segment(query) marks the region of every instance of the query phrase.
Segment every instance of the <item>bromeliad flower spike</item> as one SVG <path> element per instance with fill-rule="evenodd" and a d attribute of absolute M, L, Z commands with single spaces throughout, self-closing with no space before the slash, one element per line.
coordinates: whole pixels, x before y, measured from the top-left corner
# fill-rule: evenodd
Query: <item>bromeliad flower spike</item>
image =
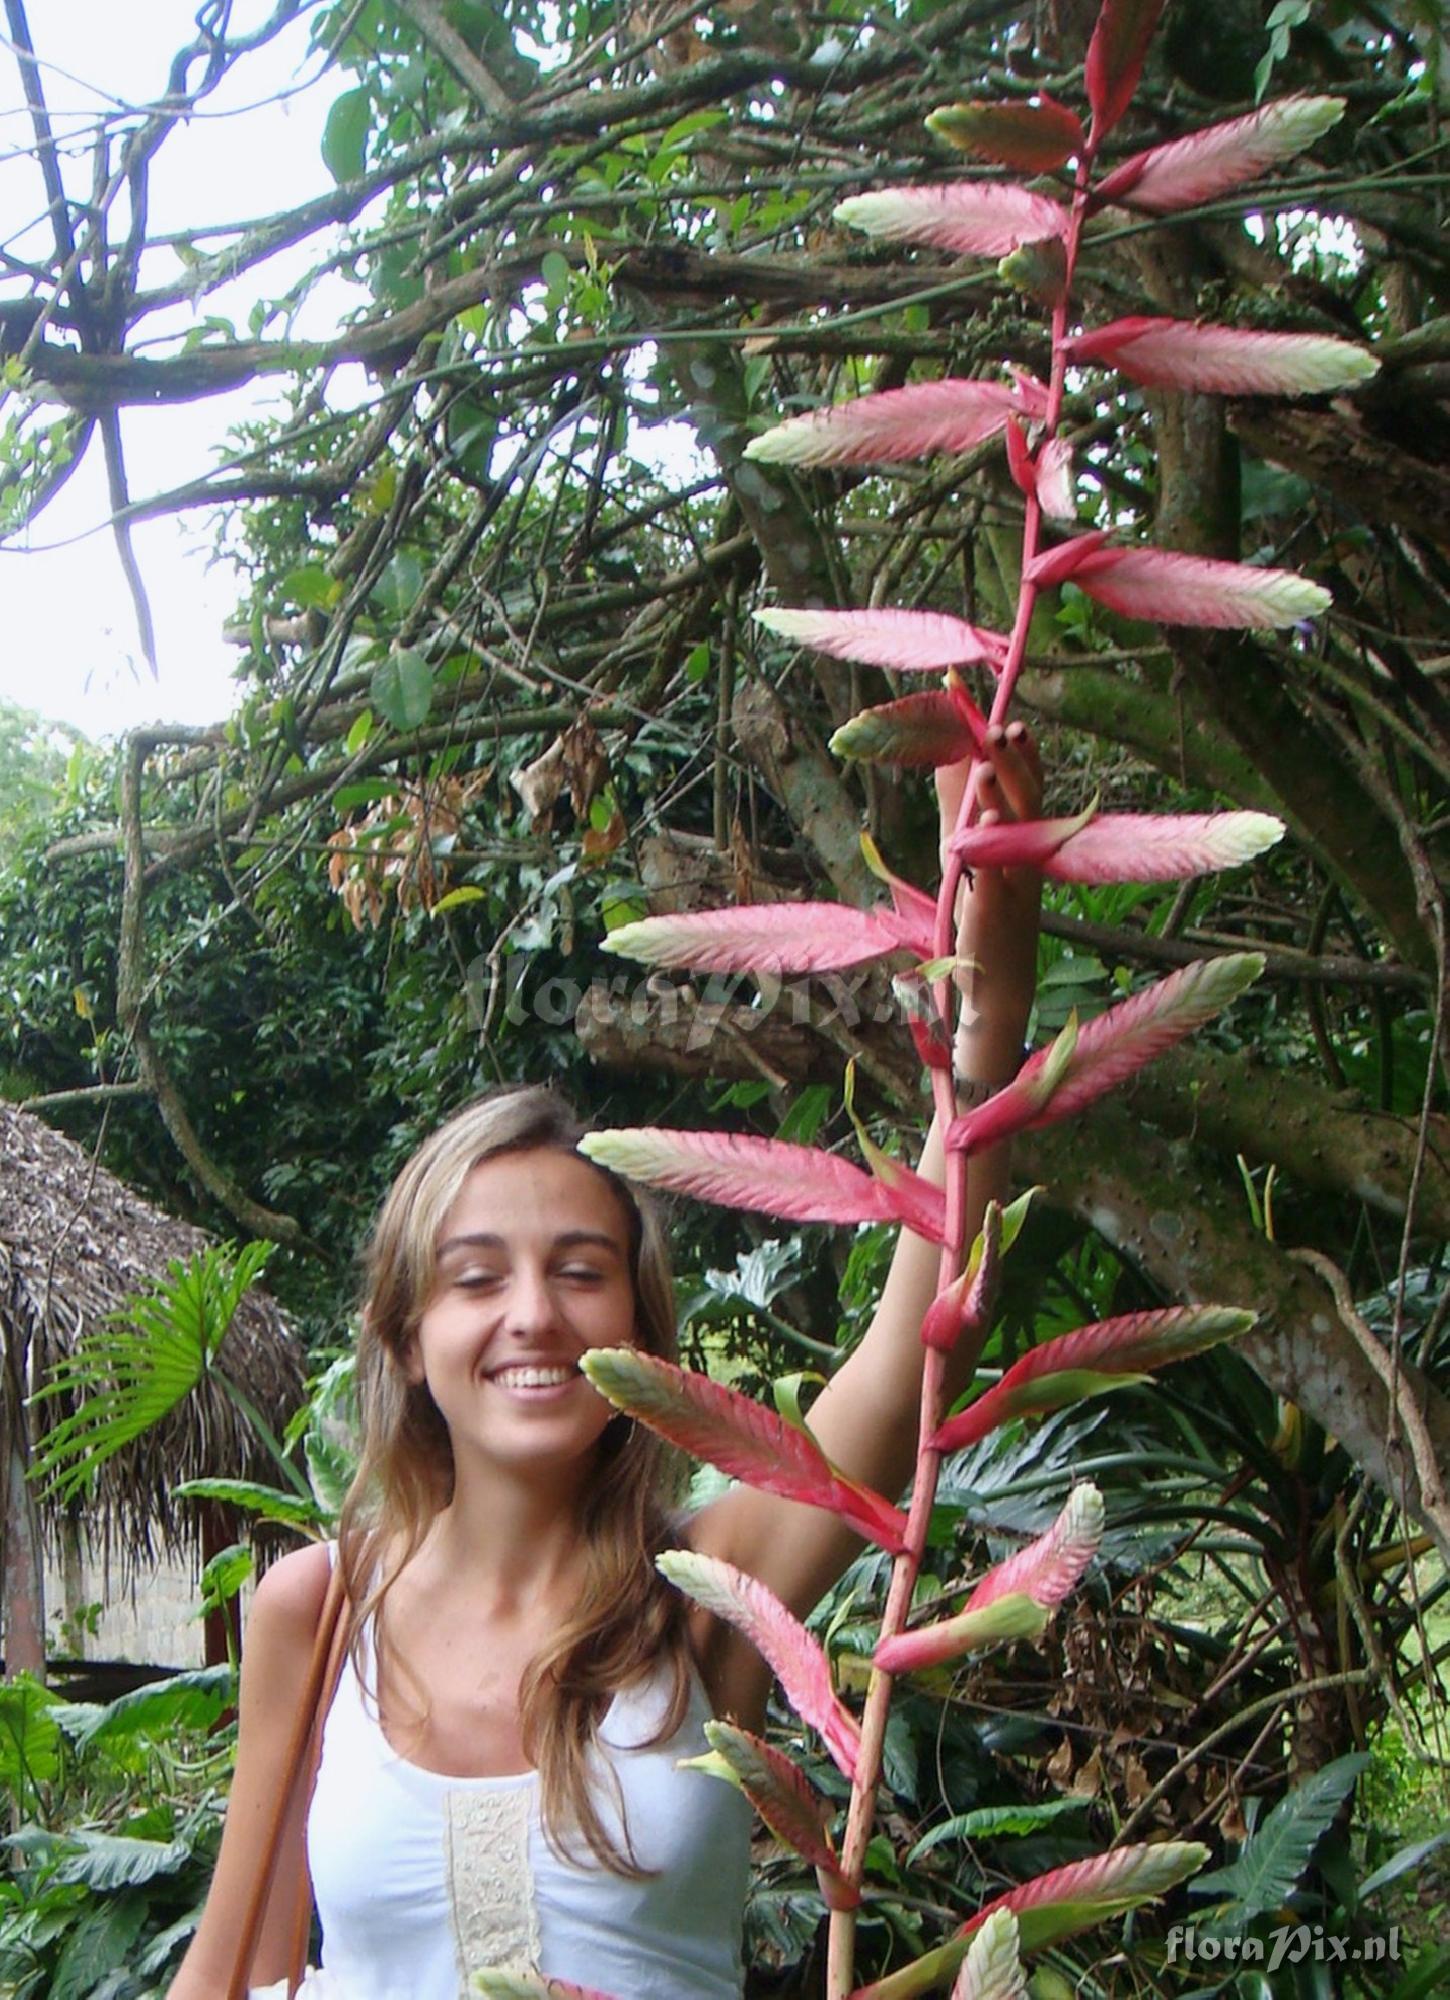
<path fill-rule="evenodd" d="M 896 1220 L 941 1247 L 937 1297 L 923 1324 L 923 1427 L 908 1511 L 846 1478 L 804 1429 L 736 1394 L 622 1350 L 585 1361 L 599 1390 L 668 1437 L 741 1480 L 834 1512 L 895 1557 L 864 1713 L 858 1720 L 834 1685 L 828 1652 L 760 1583 L 720 1562 L 680 1551 L 660 1565 L 689 1594 L 750 1635 L 852 1788 L 843 1829 L 833 1836 L 829 1808 L 778 1747 L 722 1726 L 700 1767 L 745 1789 L 776 1836 L 815 1869 L 832 1913 L 827 2000 L 898 2000 L 951 1987 L 958 2000 L 1021 2000 L 1020 1954 L 1162 1895 L 1200 1865 L 1204 1850 L 1185 1842 L 1115 1851 L 1013 1888 L 934 1950 L 869 1987 L 856 1987 L 855 1944 L 893 1676 L 1036 1634 L 1096 1557 L 1103 1503 L 1082 1484 L 1048 1533 L 983 1576 L 956 1616 L 907 1629 L 942 1457 L 1009 1423 L 1064 1407 L 1244 1331 L 1250 1315 L 1202 1304 L 1112 1319 L 1037 1346 L 955 1417 L 943 1405 L 948 1361 L 979 1346 L 1020 1214 L 992 1209 L 975 1248 L 964 1240 L 968 1159 L 1020 1131 L 1071 1116 L 1231 1003 L 1262 967 L 1249 952 L 1196 961 L 1033 1053 L 1015 1081 L 958 1117 L 947 1050 L 959 1007 L 954 911 L 965 870 L 1033 869 L 1062 882 L 1166 881 L 1243 863 L 1280 838 L 1282 823 L 1263 813 L 1113 814 L 980 825 L 975 785 L 966 784 L 935 901 L 867 854 L 891 901 L 866 912 L 818 902 L 651 918 L 615 931 L 608 948 L 651 965 L 776 975 L 887 961 L 914 1002 L 913 1032 L 948 1146 L 944 1193 L 861 1138 L 864 1166 L 818 1149 L 746 1136 L 654 1130 L 598 1134 L 589 1155 L 640 1181 L 726 1205 L 841 1225 Z M 1299 625 L 1327 609 L 1327 591 L 1296 573 L 1128 543 L 1077 515 L 1071 444 L 1061 429 L 1068 370 L 1114 370 L 1135 385 L 1222 395 L 1318 395 L 1354 387 L 1376 372 L 1373 354 L 1342 339 L 1133 316 L 1086 325 L 1074 305 L 1074 280 L 1088 224 L 1138 227 L 1249 184 L 1317 141 L 1343 113 L 1340 99 L 1300 96 L 1140 151 L 1103 171 L 1103 145 L 1129 110 L 1163 0 L 1105 0 L 1087 49 L 1081 107 L 1051 99 L 944 106 L 928 122 L 941 138 L 989 165 L 1056 177 L 1050 189 L 979 178 L 860 194 L 837 209 L 841 225 L 867 235 L 1002 262 L 1003 275 L 1051 312 L 1047 379 L 1010 364 L 979 378 L 919 382 L 793 417 L 749 444 L 746 456 L 790 468 L 886 465 L 930 455 L 999 450 L 1024 501 L 1019 590 L 1010 632 L 993 632 L 936 609 L 772 607 L 756 614 L 769 632 L 825 656 L 938 680 L 844 723 L 831 742 L 838 755 L 926 766 L 981 758 L 1010 711 L 1038 599 L 1068 582 L 1119 615 L 1167 623 L 1257 629 Z M 962 675 L 979 677 L 981 708 Z"/>

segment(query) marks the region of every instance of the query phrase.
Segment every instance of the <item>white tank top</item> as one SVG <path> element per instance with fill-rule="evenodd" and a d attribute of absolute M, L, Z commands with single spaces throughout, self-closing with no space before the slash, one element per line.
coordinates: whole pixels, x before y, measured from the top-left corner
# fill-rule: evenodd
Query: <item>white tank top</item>
<path fill-rule="evenodd" d="M 669 1671 L 615 1696 L 599 1729 L 600 1746 L 618 1777 L 637 1860 L 660 1874 L 639 1882 L 595 1866 L 586 1848 L 581 1865 L 560 1861 L 543 1837 L 536 1772 L 489 1779 L 433 1774 L 393 1751 L 349 1660 L 343 1668 L 329 1715 L 307 1831 L 308 1858 L 323 1935 L 322 1968 L 342 2000 L 466 2000 L 471 1974 L 484 1968 L 534 1972 L 601 1990 L 622 2000 L 741 2000 L 741 1926 L 749 1872 L 750 1807 L 733 1786 L 701 1772 L 676 1770 L 676 1760 L 706 1751 L 707 1697 L 693 1673 L 688 1713 L 675 1737 L 652 1749 L 640 1749 L 662 1721 L 670 1692 Z M 613 1788 L 605 1777 L 596 1790 L 596 1806 L 612 1839 L 621 1832 Z M 364 1653 L 364 1679 L 372 1680 L 370 1653 Z"/>

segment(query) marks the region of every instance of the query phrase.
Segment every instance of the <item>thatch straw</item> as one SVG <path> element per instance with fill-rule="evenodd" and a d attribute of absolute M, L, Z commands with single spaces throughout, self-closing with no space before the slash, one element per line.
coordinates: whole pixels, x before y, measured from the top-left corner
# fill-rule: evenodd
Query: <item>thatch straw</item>
<path fill-rule="evenodd" d="M 21 1362 L 28 1391 L 46 1382 L 55 1363 L 134 1294 L 164 1275 L 169 1261 L 192 1257 L 209 1243 L 204 1231 L 165 1215 L 92 1160 L 83 1148 L 33 1115 L 0 1101 L 0 1342 Z M 195 1554 L 201 1526 L 198 1506 L 172 1498 L 174 1485 L 190 1477 L 227 1476 L 277 1483 L 277 1467 L 221 1385 L 205 1380 L 163 1423 L 131 1442 L 100 1468 L 91 1496 L 67 1510 L 94 1551 L 128 1569 L 154 1562 L 158 1543 Z M 244 1299 L 219 1352 L 220 1365 L 243 1389 L 278 1434 L 305 1394 L 305 1354 L 274 1301 L 255 1288 Z M 70 1409 L 66 1398 L 56 1397 L 29 1408 L 32 1449 Z M 41 1500 L 42 1525 L 51 1546 L 59 1546 L 62 1511 Z"/>

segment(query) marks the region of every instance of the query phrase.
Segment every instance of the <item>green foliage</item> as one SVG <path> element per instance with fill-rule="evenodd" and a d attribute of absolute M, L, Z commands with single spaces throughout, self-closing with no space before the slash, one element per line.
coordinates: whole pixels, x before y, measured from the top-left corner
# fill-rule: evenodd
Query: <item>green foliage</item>
<path fill-rule="evenodd" d="M 1286 1904 L 1299 1885 L 1315 1849 L 1341 1809 L 1370 1760 L 1364 1754 L 1354 1754 L 1336 1759 L 1297 1785 L 1271 1809 L 1260 1826 L 1252 1827 L 1235 1862 L 1198 1877 L 1190 1886 L 1193 1894 L 1224 1896 L 1211 1915 L 1212 1926 L 1224 1932 L 1237 1931 L 1262 1914 Z"/>
<path fill-rule="evenodd" d="M 210 1374 L 227 1385 L 229 1393 L 246 1408 L 246 1397 L 214 1363 L 242 1298 L 264 1269 L 273 1249 L 270 1244 L 252 1243 L 240 1248 L 208 1246 L 184 1264 L 174 1260 L 149 1294 L 138 1297 L 59 1362 L 34 1400 L 72 1399 L 76 1407 L 49 1429 L 34 1457 L 33 1476 L 48 1481 L 55 1498 L 65 1500 L 84 1490 L 97 1469 L 125 1445 L 161 1420 Z"/>
<path fill-rule="evenodd" d="M 235 1675 L 224 1669 L 175 1676 L 101 1706 L 65 1702 L 21 1679 L 0 1689 L 0 1715 L 10 1720 L 21 1705 L 49 1725 L 42 1754 L 31 1754 L 31 1779 L 14 1793 L 26 1817 L 9 1838 L 10 1870 L 0 1885 L 0 1988 L 10 2000 L 49 2000 L 62 1993 L 78 2000 L 161 2000 L 194 1928 L 220 1831 L 219 1781 L 230 1753 L 231 1733 L 215 1734 L 217 1718 L 235 1699 Z M 12 1769 L 2 1766 L 0 1780 L 11 1789 Z"/>

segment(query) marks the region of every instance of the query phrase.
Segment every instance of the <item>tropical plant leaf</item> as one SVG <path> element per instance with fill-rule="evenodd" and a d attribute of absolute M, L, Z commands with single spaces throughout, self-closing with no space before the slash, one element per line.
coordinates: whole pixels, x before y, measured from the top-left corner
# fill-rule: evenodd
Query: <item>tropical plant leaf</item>
<path fill-rule="evenodd" d="M 906 1168 L 899 1168 L 890 1186 L 834 1155 L 812 1148 L 740 1135 L 647 1128 L 624 1128 L 585 1135 L 578 1150 L 628 1179 L 726 1206 L 758 1210 L 799 1221 L 847 1222 L 898 1221 L 938 1245 L 944 1240 L 945 1202 L 941 1191 Z"/>
<path fill-rule="evenodd" d="M 1024 1591 L 999 1597 L 995 1602 L 881 1640 L 874 1649 L 873 1664 L 884 1672 L 899 1676 L 946 1664 L 971 1652 L 1024 1638 L 1036 1639 L 1049 1621 L 1047 1610 Z"/>
<path fill-rule="evenodd" d="M 1416 1867 L 1450 1840 L 1450 1829 L 1445 1829 L 1426 1838 L 1405 1845 L 1360 1883 L 1358 1889 L 1358 1900 L 1360 1907 L 1379 1891 Z"/>
<path fill-rule="evenodd" d="M 708 971 L 807 972 L 846 968 L 907 948 L 922 957 L 931 950 L 931 935 L 887 910 L 865 910 L 828 902 L 758 904 L 647 918 L 619 926 L 600 941 L 602 950 L 651 965 Z"/>
<path fill-rule="evenodd" d="M 58 1697 L 26 1673 L 0 1681 L 0 1782 L 5 1792 L 22 1801 L 37 1785 L 54 1781 L 59 1769 L 61 1731 L 54 1711 L 59 1704 Z"/>
<path fill-rule="evenodd" d="M 85 1724 L 73 1734 L 80 1750 L 146 1738 L 169 1740 L 182 1730 L 200 1732 L 210 1728 L 236 1697 L 236 1676 L 231 1666 L 220 1665 L 184 1671 L 134 1689 L 99 1708 L 88 1710 Z"/>
<path fill-rule="evenodd" d="M 906 1855 L 904 1866 L 909 1869 L 934 1848 L 949 1842 L 980 1841 L 1021 1837 L 1035 1833 L 1064 1815 L 1086 1811 L 1089 1801 L 1083 1798 L 1064 1798 L 1028 1804 L 979 1807 L 951 1817 L 931 1829 L 916 1842 Z"/>
<path fill-rule="evenodd" d="M 46 1992 L 46 2000 L 94 2000 L 94 1996 L 105 1989 L 108 1974 L 125 1963 L 149 1916 L 147 1899 L 138 1893 L 124 1893 L 103 1898 L 82 1909 L 67 1933 Z"/>
<path fill-rule="evenodd" d="M 949 1942 L 877 1982 L 858 1989 L 851 2000 L 912 2000 L 945 1984 L 964 1960 L 972 1937 L 997 1910 L 1010 1909 L 1018 1918 L 1021 1950 L 1037 1950 L 1097 1924 L 1111 1916 L 1163 1895 L 1202 1865 L 1209 1851 L 1198 1843 L 1166 1842 L 1126 1846 L 1058 1868 L 1005 1892 L 982 1907 Z"/>
<path fill-rule="evenodd" d="M 747 1797 L 770 1830 L 833 1883 L 837 1894 L 832 1907 L 852 1907 L 859 1901 L 840 1874 L 838 1861 L 826 1828 L 829 1809 L 796 1765 L 772 1744 L 728 1722 L 712 1720 L 704 1723 L 706 1737 L 732 1780 Z M 702 1768 L 712 1768 L 705 1760 L 697 1760 Z"/>
<path fill-rule="evenodd" d="M 925 121 L 929 129 L 952 145 L 984 159 L 1034 173 L 1050 172 L 1082 149 L 1085 134 L 1077 114 L 1045 93 L 1034 102 L 992 102 L 973 100 L 942 107 L 930 113 Z"/>
<path fill-rule="evenodd" d="M 951 1995 L 951 2000 L 1027 2000 L 1028 1989 L 1019 1949 L 1019 1928 L 1015 1913 L 1000 1908 L 986 1919 L 972 1940 Z"/>
<path fill-rule="evenodd" d="M 993 1388 L 940 1426 L 933 1441 L 938 1450 L 950 1453 L 975 1443 L 1013 1418 L 1047 1413 L 1081 1397 L 1085 1381 L 1106 1389 L 1142 1379 L 1143 1372 L 1181 1360 L 1246 1331 L 1255 1322 L 1253 1313 L 1216 1305 L 1198 1305 L 1135 1313 L 1088 1325 L 1037 1346 L 1013 1365 Z"/>
<path fill-rule="evenodd" d="M 350 1352 L 334 1359 L 311 1390 L 298 1424 L 311 1492 L 328 1523 L 335 1522 L 356 1471 L 360 1447 L 355 1388 L 356 1356 Z M 289 1432 L 289 1447 L 294 1440 Z"/>
<path fill-rule="evenodd" d="M 1378 373 L 1379 361 L 1365 346 L 1321 335 L 1270 332 L 1195 323 L 1167 317 L 1137 317 L 1119 320 L 1068 339 L 1064 345 L 1070 362 L 1106 364 L 1142 384 L 1228 395 L 1267 395 L 1288 396 L 1321 394 L 1362 384 Z"/>
<path fill-rule="evenodd" d="M 1094 205 L 1119 201 L 1152 213 L 1163 213 L 1212 200 L 1228 190 L 1258 179 L 1266 170 L 1312 145 L 1344 115 L 1345 100 L 1330 96 L 1301 96 L 1278 100 L 1240 118 L 1219 123 L 1133 155 L 1108 174 L 1093 192 Z"/>
<path fill-rule="evenodd" d="M 1060 1514 L 1044 1533 L 1015 1555 L 994 1566 L 977 1584 L 963 1608 L 968 1616 L 1019 1592 L 1045 1608 L 1057 1606 L 1076 1585 L 1100 1546 L 1104 1524 L 1102 1495 L 1090 1482 L 1075 1484 Z"/>
<path fill-rule="evenodd" d="M 77 1407 L 45 1433 L 33 1456 L 34 1475 L 47 1481 L 47 1494 L 61 1501 L 76 1496 L 105 1462 L 174 1409 L 210 1371 L 243 1296 L 262 1271 L 275 1245 L 255 1242 L 238 1249 L 230 1245 L 209 1246 L 185 1263 L 172 1260 L 163 1279 L 116 1311 L 70 1355 L 61 1359 L 31 1401 L 39 1404 L 57 1396 L 76 1400 Z"/>
<path fill-rule="evenodd" d="M 1072 1046 L 1063 1054 L 1063 1039 L 1028 1059 L 1016 1079 L 981 1106 L 952 1122 L 947 1134 L 947 1147 L 973 1154 L 1021 1130 L 1039 1129 L 1084 1108 L 1217 1014 L 1259 976 L 1265 963 L 1262 954 L 1234 953 L 1197 961 L 1148 987 L 1073 1031 Z"/>
<path fill-rule="evenodd" d="M 81 1884 L 98 1893 L 142 1885 L 161 1875 L 177 1873 L 193 1859 L 192 1845 L 184 1839 L 162 1842 L 87 1830 L 65 1833 L 58 1848 L 53 1880 L 69 1884 Z"/>
<path fill-rule="evenodd" d="M 1298 1885 L 1316 1847 L 1371 1760 L 1367 1753 L 1355 1753 L 1333 1760 L 1291 1789 L 1248 1837 L 1234 1862 L 1197 1879 L 1191 1886 L 1194 1894 L 1227 1897 L 1234 1920 L 1246 1922 L 1285 1903 Z"/>
<path fill-rule="evenodd" d="M 218 1502 L 250 1512 L 261 1519 L 301 1528 L 318 1528 L 326 1524 L 326 1516 L 315 1500 L 262 1483 L 238 1479 L 204 1478 L 179 1483 L 172 1489 L 174 1497 Z"/>
<path fill-rule="evenodd" d="M 1035 404 L 1038 398 L 1025 394 L 1019 384 L 950 378 L 862 396 L 791 418 L 750 441 L 744 456 L 761 462 L 813 466 L 891 463 L 919 458 L 937 452 L 964 453 L 1001 431 L 1012 411 Z"/>
<path fill-rule="evenodd" d="M 1330 592 L 1293 572 L 1189 556 L 1149 547 L 1104 547 L 1098 530 L 1035 557 L 1023 571 L 1028 581 L 1041 586 L 1069 579 L 1094 598 L 1123 615 L 1165 623 L 1212 627 L 1273 628 L 1321 615 L 1331 603 Z"/>
<path fill-rule="evenodd" d="M 957 763 L 980 748 L 986 725 L 975 731 L 950 693 L 932 691 L 863 709 L 838 728 L 828 742 L 833 754 L 845 759 L 886 763 L 910 767 L 932 767 Z"/>
<path fill-rule="evenodd" d="M 1095 148 L 1120 120 L 1132 98 L 1165 0 L 1103 0 L 1087 51 L 1084 79 L 1092 114 L 1091 138 Z"/>
<path fill-rule="evenodd" d="M 773 607 L 757 611 L 754 618 L 773 632 L 835 657 L 904 672 L 943 671 L 947 666 L 985 663 L 996 668 L 1006 656 L 1008 640 L 1002 635 L 940 612 L 900 609 L 813 610 Z"/>
<path fill-rule="evenodd" d="M 820 1734 L 835 1762 L 847 1778 L 853 1780 L 860 1746 L 859 1727 L 835 1694 L 829 1662 L 821 1645 L 764 1585 L 726 1562 L 690 1551 L 666 1551 L 655 1559 L 662 1574 L 697 1602 L 744 1633 L 760 1651 L 797 1713 Z"/>
<path fill-rule="evenodd" d="M 835 1469 L 808 1431 L 789 1422 L 772 1409 L 712 1379 L 631 1348 L 598 1348 L 587 1351 L 579 1364 L 593 1386 L 610 1401 L 693 1455 L 760 1489 L 830 1511 L 895 1554 L 904 1545 L 905 1515 L 881 1496 Z"/>
<path fill-rule="evenodd" d="M 871 236 L 938 247 L 961 254 L 1003 258 L 1020 244 L 1067 236 L 1068 212 L 1057 202 L 1019 187 L 983 182 L 960 183 L 880 190 L 851 197 L 836 206 L 834 219 Z"/>
<path fill-rule="evenodd" d="M 1053 880 L 1095 884 L 1120 881 L 1152 881 L 1176 879 L 1243 864 L 1281 839 L 1285 823 L 1270 815 L 1245 810 L 1210 814 L 1102 814 L 1084 824 L 1081 818 L 1009 822 L 993 826 L 974 826 L 953 837 L 951 846 L 972 867 L 1035 866 Z"/>

